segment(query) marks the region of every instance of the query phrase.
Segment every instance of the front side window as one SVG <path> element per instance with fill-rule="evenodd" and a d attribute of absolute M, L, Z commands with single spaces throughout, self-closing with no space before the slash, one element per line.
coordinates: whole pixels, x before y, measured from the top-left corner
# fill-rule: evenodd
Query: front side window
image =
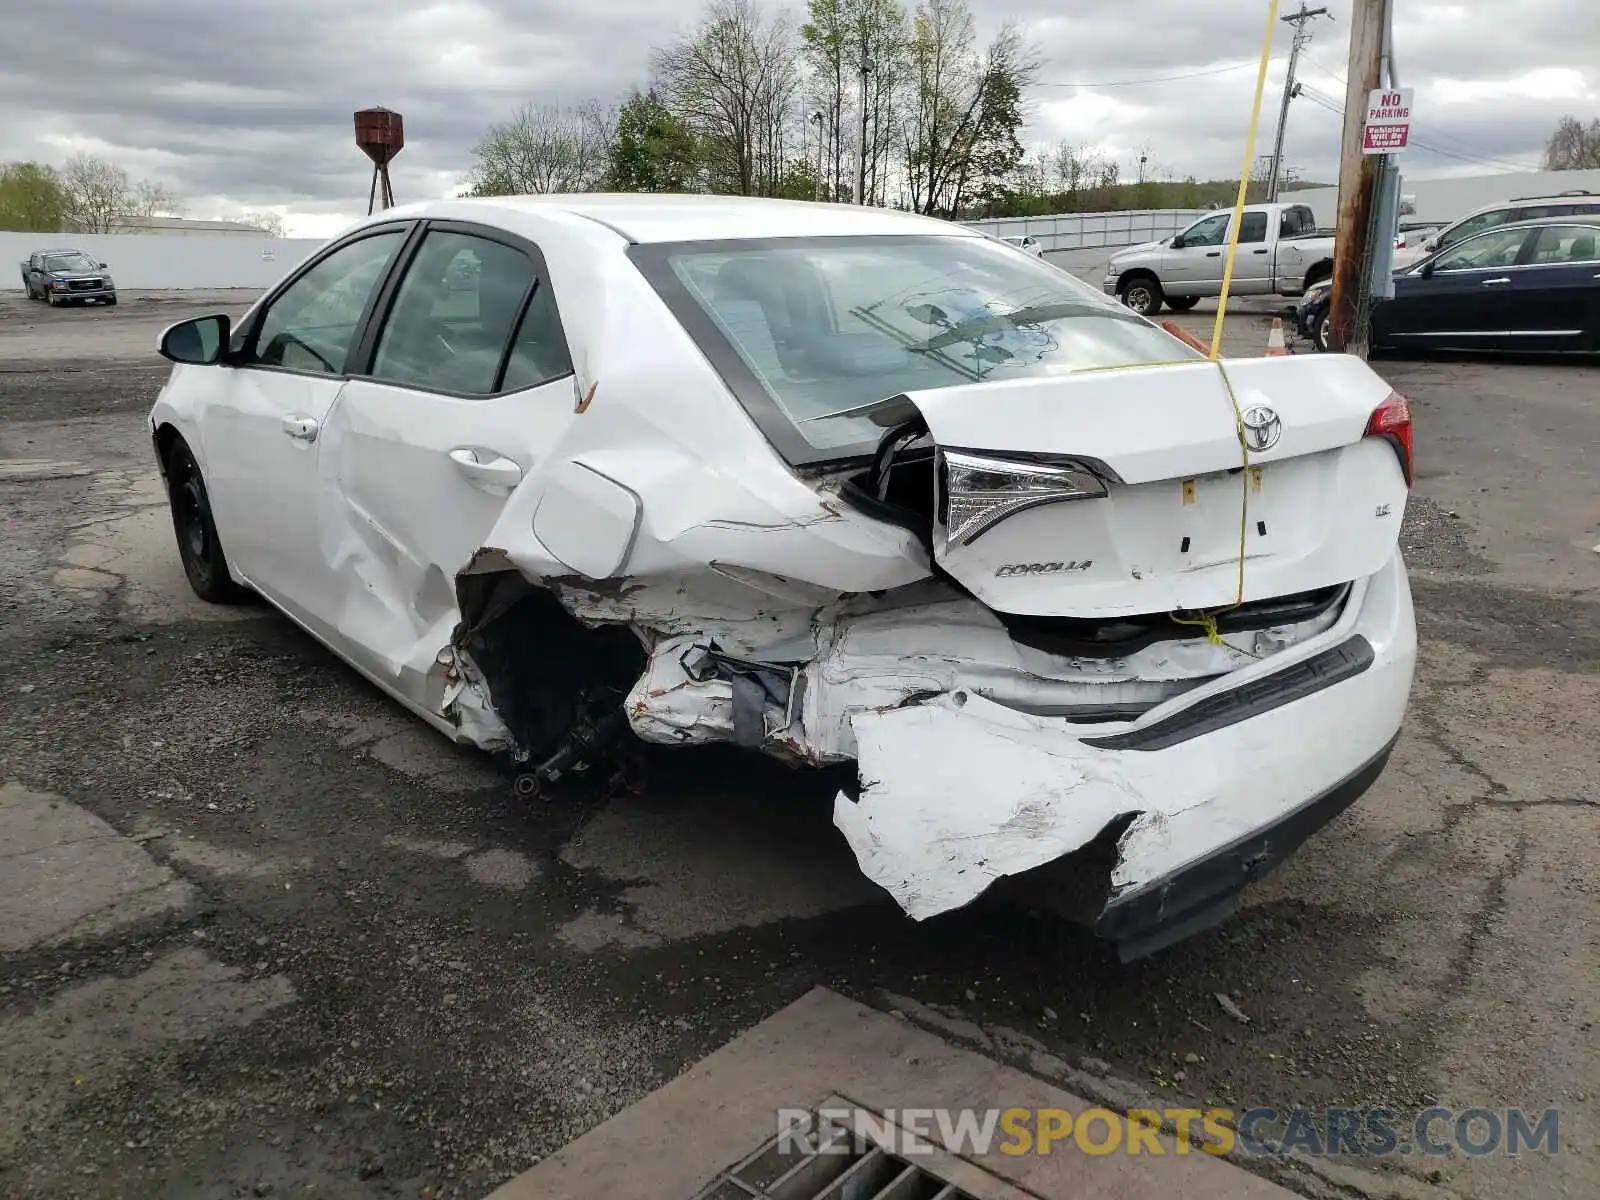
<path fill-rule="evenodd" d="M 494 394 L 513 331 L 535 280 L 535 267 L 526 254 L 511 246 L 474 235 L 446 230 L 429 231 L 409 267 L 379 338 L 371 376 L 385 382 L 468 395 Z"/>
<path fill-rule="evenodd" d="M 1442 272 L 1503 268 L 1514 265 L 1528 235 L 1526 229 L 1509 229 L 1489 233 L 1459 244 L 1453 249 L 1442 254 L 1435 262 L 1435 271 Z"/>
<path fill-rule="evenodd" d="M 1201 220 L 1182 234 L 1184 247 L 1217 246 L 1223 244 L 1226 238 L 1230 216 L 1225 213 Z"/>
<path fill-rule="evenodd" d="M 922 235 L 688 243 L 635 247 L 632 256 L 776 446 L 795 465 L 869 455 L 885 432 L 863 411 L 903 393 L 987 381 L 1070 374 L 1089 369 L 1194 359 L 1197 353 L 1073 276 L 981 237 Z"/>
<path fill-rule="evenodd" d="M 341 375 L 368 302 L 405 235 L 397 229 L 366 237 L 338 248 L 315 264 L 272 301 L 256 330 L 254 363 L 319 374 Z"/>

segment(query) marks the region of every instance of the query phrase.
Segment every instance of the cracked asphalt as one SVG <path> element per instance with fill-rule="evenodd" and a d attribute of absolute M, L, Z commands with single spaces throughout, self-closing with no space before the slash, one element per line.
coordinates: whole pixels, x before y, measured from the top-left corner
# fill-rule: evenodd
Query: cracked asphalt
<path fill-rule="evenodd" d="M 819 983 L 1009 1057 L 1069 1064 L 1071 1088 L 1120 1103 L 1499 1108 L 1560 1109 L 1560 1154 L 1302 1164 L 1276 1177 L 1311 1196 L 1600 1196 L 1600 565 L 1600 367 L 1573 363 L 1457 361 L 1375 363 L 1415 403 L 1419 474 L 1404 536 L 1424 642 L 1409 722 L 1388 771 L 1366 798 L 1257 889 L 1233 922 L 1153 960 L 1123 968 L 1075 927 L 986 903 L 915 927 L 860 877 L 829 816 L 832 782 L 730 754 L 657 755 L 642 795 L 610 796 L 592 788 L 531 808 L 477 755 L 448 747 L 267 608 L 209 609 L 184 584 L 142 422 L 166 372 L 149 348 L 165 323 L 205 311 L 242 312 L 250 296 L 127 296 L 116 310 L 47 310 L 6 292 L 0 311 L 0 865 L 0 1194 L 9 1197 L 480 1196 Z M 1230 349 L 1265 345 L 1260 306 L 1231 323 Z M 1209 333 L 1208 305 L 1181 320 Z"/>

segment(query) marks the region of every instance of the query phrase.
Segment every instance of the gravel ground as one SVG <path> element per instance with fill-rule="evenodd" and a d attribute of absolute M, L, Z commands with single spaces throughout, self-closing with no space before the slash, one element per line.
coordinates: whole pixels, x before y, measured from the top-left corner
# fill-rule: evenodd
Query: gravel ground
<path fill-rule="evenodd" d="M 955 1013 L 992 1048 L 1021 1031 L 1117 1095 L 1152 1094 L 1166 1104 L 1562 1107 L 1561 1156 L 1461 1158 L 1290 1178 L 1311 1195 L 1402 1195 L 1434 1178 L 1465 1196 L 1600 1196 L 1593 1100 L 1600 1091 L 1600 899 L 1595 748 L 1600 738 L 1600 504 L 1591 448 L 1600 442 L 1600 373 L 1585 365 L 1469 362 L 1377 364 L 1417 405 L 1420 475 L 1404 535 L 1425 643 L 1411 717 L 1390 769 L 1369 796 L 1256 891 L 1236 920 L 1157 959 L 1124 968 L 1074 927 L 989 904 L 913 927 L 863 882 L 831 824 L 829 782 L 721 752 L 658 757 L 642 796 L 580 793 L 536 809 L 516 802 L 484 760 L 445 745 L 268 609 L 209 610 L 185 591 L 141 422 L 166 372 L 148 350 L 164 324 L 203 311 L 241 312 L 252 297 L 125 298 L 116 310 L 51 311 L 0 295 L 0 654 L 0 779 L 16 798 L 98 817 L 162 873 L 160 911 L 0 954 L 0 1194 L 10 1197 L 479 1196 L 819 982 L 881 1008 Z M 1230 327 L 1229 349 L 1265 344 L 1266 318 L 1247 314 Z M 1225 1014 L 1218 993 L 1238 1004 L 1248 1025 Z M 1204 309 L 1183 320 L 1210 332 Z"/>

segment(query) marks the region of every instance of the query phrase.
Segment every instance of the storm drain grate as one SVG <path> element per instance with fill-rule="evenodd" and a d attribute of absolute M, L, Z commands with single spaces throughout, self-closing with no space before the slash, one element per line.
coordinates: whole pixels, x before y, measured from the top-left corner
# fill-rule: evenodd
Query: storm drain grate
<path fill-rule="evenodd" d="M 740 1163 L 718 1176 L 695 1200 L 976 1200 L 968 1193 L 874 1143 L 861 1139 L 850 1129 L 811 1112 L 811 1123 L 773 1138 Z"/>

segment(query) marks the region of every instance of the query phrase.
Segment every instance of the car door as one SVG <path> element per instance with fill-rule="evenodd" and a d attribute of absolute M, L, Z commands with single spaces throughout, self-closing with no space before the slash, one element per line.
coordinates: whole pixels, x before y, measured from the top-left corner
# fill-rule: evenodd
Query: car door
<path fill-rule="evenodd" d="M 1178 295 L 1215 295 L 1219 293 L 1222 270 L 1222 249 L 1225 245 L 1230 213 L 1222 212 L 1203 219 L 1186 229 L 1179 237 L 1181 245 L 1164 249 L 1161 259 L 1161 281 L 1164 291 Z"/>
<path fill-rule="evenodd" d="M 1496 348 L 1504 344 L 1511 325 L 1510 287 L 1515 267 L 1531 235 L 1527 229 L 1495 229 L 1458 243 L 1396 278 L 1396 297 L 1382 305 L 1378 324 L 1384 340 L 1406 345 Z"/>
<path fill-rule="evenodd" d="M 367 229 L 324 252 L 293 276 L 253 312 L 235 340 L 230 365 L 215 367 L 216 379 L 196 408 L 207 484 L 219 536 L 233 565 L 257 591 L 324 638 L 328 631 L 317 621 L 332 583 L 324 575 L 317 549 L 316 444 L 323 424 L 345 380 L 346 365 L 384 277 L 409 233 L 409 223 Z"/>
<path fill-rule="evenodd" d="M 325 572 L 339 584 L 325 617 L 342 652 L 371 674 L 432 712 L 442 703 L 436 656 L 448 643 L 458 617 L 454 578 L 483 545 L 513 490 L 574 420 L 577 410 L 572 362 L 548 272 L 538 247 L 513 235 L 471 223 L 430 222 L 383 302 L 386 311 L 362 350 L 364 369 L 341 391 L 319 443 L 317 470 Z"/>
<path fill-rule="evenodd" d="M 1533 233 L 1531 246 L 1524 253 L 1525 262 L 1512 272 L 1507 301 L 1511 308 L 1509 348 L 1529 350 L 1578 350 L 1586 347 L 1600 323 L 1600 254 L 1596 251 L 1600 225 L 1544 225 Z"/>
<path fill-rule="evenodd" d="M 1274 274 L 1272 247 L 1268 240 L 1268 212 L 1251 210 L 1243 215 L 1231 289 L 1236 294 L 1263 294 L 1273 292 Z M 1226 237 L 1223 246 L 1224 256 L 1219 261 L 1226 265 Z M 1221 271 L 1219 269 L 1218 280 L 1220 294 Z"/>

